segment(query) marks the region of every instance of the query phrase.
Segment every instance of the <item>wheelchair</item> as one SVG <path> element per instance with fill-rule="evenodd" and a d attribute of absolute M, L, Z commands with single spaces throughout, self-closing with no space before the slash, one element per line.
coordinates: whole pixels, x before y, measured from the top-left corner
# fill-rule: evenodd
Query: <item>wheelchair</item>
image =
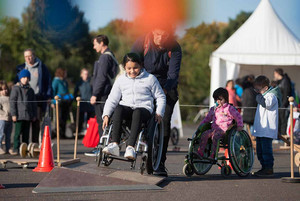
<path fill-rule="evenodd" d="M 212 165 L 217 164 L 221 169 L 221 173 L 223 177 L 227 177 L 231 175 L 231 167 L 225 162 L 230 161 L 233 169 L 237 175 L 241 177 L 245 177 L 249 175 L 253 166 L 254 160 L 254 153 L 251 140 L 247 132 L 243 130 L 239 132 L 236 130 L 236 126 L 232 126 L 231 128 L 226 131 L 225 138 L 218 141 L 216 152 L 214 160 L 209 159 L 210 154 L 212 150 L 212 141 L 213 140 L 209 139 L 204 151 L 204 157 L 199 156 L 197 152 L 200 145 L 201 135 L 203 132 L 211 128 L 211 123 L 207 123 L 199 126 L 199 127 L 192 137 L 188 139 L 189 143 L 189 149 L 188 153 L 185 158 L 185 164 L 183 167 L 183 174 L 187 176 L 187 177 L 191 177 L 194 173 L 198 175 L 204 175 L 211 169 Z M 228 151 L 228 157 L 224 156 L 218 156 L 219 148 L 223 148 Z"/>
<path fill-rule="evenodd" d="M 137 155 L 141 155 L 140 173 L 143 174 L 146 169 L 148 174 L 151 174 L 158 169 L 161 159 L 163 144 L 164 135 L 163 130 L 163 121 L 159 125 L 155 120 L 155 115 L 153 114 L 150 119 L 147 123 L 142 123 L 142 128 L 138 136 L 138 139 L 135 148 Z M 107 146 L 111 141 L 113 126 L 112 120 L 110 120 L 109 124 L 104 131 L 99 143 L 97 147 L 98 151 L 96 158 L 96 160 L 98 167 L 101 165 L 108 166 L 115 160 L 119 160 L 129 162 L 131 163 L 131 169 L 135 168 L 137 156 L 135 160 L 119 156 L 109 155 L 102 152 L 103 148 Z M 130 135 L 130 129 L 131 121 L 127 121 L 123 120 L 122 125 L 122 131 L 121 138 L 119 146 L 120 150 L 125 145 Z"/>

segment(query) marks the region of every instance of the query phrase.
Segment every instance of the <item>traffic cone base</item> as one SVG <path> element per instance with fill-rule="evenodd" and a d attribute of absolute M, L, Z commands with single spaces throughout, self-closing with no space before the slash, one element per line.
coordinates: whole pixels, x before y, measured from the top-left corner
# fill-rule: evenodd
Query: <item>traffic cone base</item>
<path fill-rule="evenodd" d="M 53 151 L 52 151 L 50 135 L 49 130 L 49 126 L 45 126 L 43 140 L 40 152 L 39 160 L 38 165 L 33 171 L 36 172 L 49 172 L 54 168 L 54 164 Z"/>

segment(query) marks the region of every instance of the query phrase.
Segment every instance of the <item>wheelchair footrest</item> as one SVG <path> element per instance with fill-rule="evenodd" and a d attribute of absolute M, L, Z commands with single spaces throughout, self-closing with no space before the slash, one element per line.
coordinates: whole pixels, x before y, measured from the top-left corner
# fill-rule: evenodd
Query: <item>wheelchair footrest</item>
<path fill-rule="evenodd" d="M 130 162 L 134 162 L 136 160 L 126 158 L 121 156 L 108 155 L 107 157 L 110 158 L 118 160 Z"/>

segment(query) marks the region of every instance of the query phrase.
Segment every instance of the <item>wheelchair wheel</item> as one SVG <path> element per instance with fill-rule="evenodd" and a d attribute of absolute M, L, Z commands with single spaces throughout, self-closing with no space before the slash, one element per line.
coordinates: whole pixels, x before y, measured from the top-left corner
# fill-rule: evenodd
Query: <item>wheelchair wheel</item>
<path fill-rule="evenodd" d="M 106 146 L 107 146 L 108 142 L 107 144 L 107 139 L 105 138 L 102 139 L 104 140 L 100 143 L 99 143 L 97 148 L 98 154 L 97 153 L 96 158 L 97 166 L 99 167 L 104 158 L 103 148 Z M 103 136 L 109 135 L 111 131 L 112 124 L 110 124 L 105 130 L 103 134 Z M 112 162 L 112 159 L 105 159 L 107 160 L 111 160 L 109 164 Z M 104 163 L 105 165 L 105 162 Z"/>
<path fill-rule="evenodd" d="M 163 130 L 163 124 L 162 122 L 159 124 L 155 122 L 155 118 L 153 117 L 148 127 L 148 139 L 147 143 L 148 147 L 147 154 L 148 154 L 147 161 L 147 170 L 148 174 L 152 174 L 154 172 L 153 171 L 157 170 L 160 164 L 162 154 L 163 144 L 164 135 Z"/>
<path fill-rule="evenodd" d="M 103 158 L 103 151 L 102 153 L 103 148 L 101 147 L 100 146 L 98 150 L 100 151 L 98 151 L 97 160 L 97 166 L 99 167 Z"/>
<path fill-rule="evenodd" d="M 185 164 L 183 167 L 183 174 L 188 177 L 191 177 L 194 173 L 194 171 L 191 165 L 189 164 Z"/>
<path fill-rule="evenodd" d="M 226 178 L 230 176 L 232 171 L 231 172 L 231 167 L 228 165 L 223 165 L 221 168 L 221 175 Z"/>
<path fill-rule="evenodd" d="M 197 137 L 197 139 L 193 140 L 191 143 L 192 148 L 191 151 L 192 156 L 190 157 L 191 159 L 191 163 L 193 167 L 194 171 L 197 175 L 203 175 L 205 174 L 211 169 L 212 165 L 212 164 L 207 162 L 203 162 L 203 160 L 198 158 L 194 153 L 197 153 L 198 150 L 200 145 L 200 137 Z M 211 141 L 209 140 L 204 151 L 204 157 L 209 157 L 211 151 L 212 145 Z"/>
<path fill-rule="evenodd" d="M 229 158 L 233 168 L 237 175 L 241 177 L 245 177 L 248 176 L 252 169 L 252 168 L 254 161 L 254 153 L 251 140 L 247 132 L 243 130 L 239 132 L 235 130 L 232 130 L 229 137 Z"/>
<path fill-rule="evenodd" d="M 171 134 L 170 135 L 172 144 L 175 145 L 177 145 L 179 141 L 179 133 L 178 129 L 174 127 L 174 128 L 171 129 Z"/>

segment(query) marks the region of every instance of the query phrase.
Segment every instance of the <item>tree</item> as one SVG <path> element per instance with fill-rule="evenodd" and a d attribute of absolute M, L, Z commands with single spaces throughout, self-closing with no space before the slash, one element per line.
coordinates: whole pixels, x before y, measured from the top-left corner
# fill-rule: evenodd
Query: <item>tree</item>
<path fill-rule="evenodd" d="M 79 73 L 81 68 L 86 67 L 91 68 L 93 64 L 95 56 L 92 49 L 91 37 L 89 33 L 88 23 L 84 20 L 84 14 L 79 10 L 77 6 L 72 6 L 68 0 L 32 0 L 29 6 L 23 14 L 23 17 L 25 45 L 36 49 L 37 54 L 47 65 L 53 71 L 58 67 L 62 67 L 68 70 L 69 77 L 73 78 L 75 81 L 79 79 Z"/>

